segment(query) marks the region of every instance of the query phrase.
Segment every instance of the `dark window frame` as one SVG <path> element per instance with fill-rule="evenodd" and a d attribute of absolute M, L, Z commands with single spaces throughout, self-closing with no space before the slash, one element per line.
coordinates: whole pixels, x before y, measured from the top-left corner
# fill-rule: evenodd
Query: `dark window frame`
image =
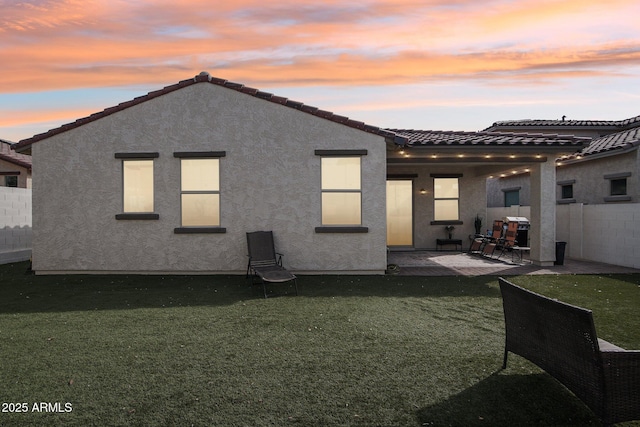
<path fill-rule="evenodd" d="M 561 186 L 561 199 L 572 199 L 574 198 L 573 189 L 573 184 L 566 184 Z"/>
<path fill-rule="evenodd" d="M 516 205 L 520 206 L 520 195 L 521 187 L 519 186 L 517 187 L 511 187 L 502 189 L 503 195 L 503 203 L 504 207 L 508 207 Z M 517 194 L 517 199 L 518 203 L 515 203 L 507 204 L 509 195 L 513 195 L 511 194 Z"/>
<path fill-rule="evenodd" d="M 368 227 L 361 225 L 323 225 L 314 228 L 315 233 L 322 234 L 364 233 L 368 233 L 369 229 Z M 367 149 L 317 149 L 313 151 L 315 155 L 321 158 L 326 157 L 359 157 L 361 158 L 369 154 Z M 362 177 L 361 179 L 361 183 L 359 191 L 358 191 L 361 196 L 361 204 L 362 202 Z M 362 175 L 362 161 L 360 167 L 360 172 Z M 321 194 L 326 191 L 320 188 Z M 361 216 L 362 214 L 362 206 L 361 208 Z"/>
<path fill-rule="evenodd" d="M 460 179 L 464 175 L 460 173 L 433 173 L 429 175 L 432 179 L 432 183 L 434 190 L 433 204 L 434 210 L 434 219 L 430 221 L 430 225 L 457 225 L 464 224 L 460 218 Z M 435 179 L 439 178 L 446 178 L 444 179 L 454 178 L 458 179 L 458 198 L 435 198 Z M 458 205 L 458 212 L 457 219 L 444 220 L 442 219 L 435 219 L 435 208 L 436 202 L 441 200 L 456 200 Z"/>
<path fill-rule="evenodd" d="M 610 196 L 627 196 L 627 178 L 617 178 L 610 180 Z"/>
<path fill-rule="evenodd" d="M 4 175 L 4 186 L 6 187 L 17 188 L 19 185 L 19 175 L 17 174 L 6 174 L 8 175 Z"/>
<path fill-rule="evenodd" d="M 182 226 L 174 228 L 174 234 L 223 234 L 227 231 L 226 227 L 218 226 Z M 173 154 L 174 158 L 181 159 L 218 159 L 226 157 L 226 151 L 217 151 L 195 152 L 190 151 L 188 152 L 174 152 Z M 185 193 L 182 189 L 182 184 L 180 184 L 180 190 L 181 194 L 187 194 L 190 192 Z M 215 193 L 219 195 L 221 194 L 221 189 L 219 188 Z M 219 212 L 220 222 L 222 223 L 221 211 Z M 220 166 L 217 171 L 220 175 Z"/>
<path fill-rule="evenodd" d="M 632 200 L 631 196 L 628 193 L 628 178 L 632 176 L 632 172 L 625 172 L 621 173 L 617 173 L 609 174 L 604 175 L 604 179 L 609 181 L 609 189 L 608 191 L 609 195 L 604 197 L 604 202 L 628 202 Z"/>
<path fill-rule="evenodd" d="M 152 160 L 160 157 L 158 152 L 119 152 L 114 154 L 114 158 L 121 160 L 121 165 L 124 174 L 124 162 L 128 160 Z M 124 212 L 115 215 L 115 220 L 159 220 L 159 214 L 152 212 Z M 122 178 L 122 186 L 121 191 L 124 198 L 124 175 Z M 155 180 L 155 163 L 154 165 L 154 182 Z M 154 211 L 155 209 L 155 193 L 154 195 Z M 155 182 L 154 184 L 154 193 L 155 191 Z M 124 204 L 122 208 L 124 209 Z"/>

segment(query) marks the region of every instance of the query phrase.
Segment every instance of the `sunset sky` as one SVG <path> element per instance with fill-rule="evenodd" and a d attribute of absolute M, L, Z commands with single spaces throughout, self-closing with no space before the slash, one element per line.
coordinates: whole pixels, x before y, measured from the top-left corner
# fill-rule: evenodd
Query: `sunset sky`
<path fill-rule="evenodd" d="M 618 120 L 640 115 L 640 2 L 636 0 L 365 0 L 358 1 L 254 0 L 0 0 L 0 138 L 15 142 L 206 71 L 213 76 L 234 81 L 378 126 L 432 130 L 482 130 L 498 120 L 533 118 Z"/>

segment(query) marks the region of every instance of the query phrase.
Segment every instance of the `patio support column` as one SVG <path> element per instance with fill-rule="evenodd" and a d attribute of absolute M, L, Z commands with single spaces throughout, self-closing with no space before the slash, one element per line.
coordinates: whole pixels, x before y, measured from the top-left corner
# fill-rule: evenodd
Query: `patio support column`
<path fill-rule="evenodd" d="M 530 252 L 531 260 L 534 264 L 542 266 L 554 266 L 555 256 L 556 228 L 556 169 L 554 157 L 549 155 L 550 159 L 543 163 L 536 163 L 531 169 L 530 177 L 531 187 L 531 207 Z"/>

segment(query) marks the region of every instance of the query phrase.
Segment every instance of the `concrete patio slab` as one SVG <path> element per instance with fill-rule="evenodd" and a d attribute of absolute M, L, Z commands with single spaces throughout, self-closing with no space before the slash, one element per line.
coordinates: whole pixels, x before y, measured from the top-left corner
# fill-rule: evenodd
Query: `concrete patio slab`
<path fill-rule="evenodd" d="M 640 270 L 632 268 L 595 262 L 569 259 L 565 258 L 564 265 L 557 265 L 546 267 L 534 265 L 526 258 L 521 262 L 513 262 L 511 254 L 506 255 L 497 260 L 484 257 L 480 255 L 463 252 L 423 251 L 407 251 L 395 252 L 388 253 L 388 264 L 396 264 L 399 268 L 397 274 L 402 275 L 429 276 L 440 276 L 459 275 L 466 276 L 489 275 L 499 275 L 510 276 L 519 275 L 564 274 L 640 274 Z"/>

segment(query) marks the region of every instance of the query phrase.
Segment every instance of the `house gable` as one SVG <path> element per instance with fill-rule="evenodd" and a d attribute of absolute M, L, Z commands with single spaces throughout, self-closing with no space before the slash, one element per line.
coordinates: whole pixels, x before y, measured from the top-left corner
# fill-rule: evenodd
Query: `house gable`
<path fill-rule="evenodd" d="M 237 83 L 210 76 L 207 72 L 203 72 L 191 79 L 187 79 L 161 89 L 119 104 L 62 126 L 20 141 L 14 148 L 20 152 L 30 150 L 31 145 L 35 143 L 76 128 L 159 97 L 198 83 L 206 83 L 232 90 L 263 100 L 288 107 L 309 114 L 352 128 L 375 134 L 380 135 L 392 141 L 398 137 L 391 132 L 337 114 L 282 97 Z M 401 138 L 398 143 L 404 142 Z"/>
<path fill-rule="evenodd" d="M 285 265 L 295 271 L 382 272 L 386 266 L 384 192 L 385 184 L 386 132 L 370 132 L 275 102 L 270 102 L 208 81 L 190 84 L 118 110 L 49 136 L 31 145 L 38 174 L 34 183 L 34 270 L 41 272 L 220 272 L 243 273 L 246 267 L 246 231 L 273 230 L 278 250 L 285 254 Z M 356 150 L 362 159 L 361 175 L 362 228 L 367 233 L 315 232 L 321 224 L 321 153 L 338 150 Z M 190 156 L 218 154 L 219 162 L 220 225 L 217 233 L 207 233 L 195 228 L 184 234 L 181 219 L 181 167 L 185 152 Z M 153 213 L 123 215 L 123 161 L 141 157 L 153 163 Z"/>

